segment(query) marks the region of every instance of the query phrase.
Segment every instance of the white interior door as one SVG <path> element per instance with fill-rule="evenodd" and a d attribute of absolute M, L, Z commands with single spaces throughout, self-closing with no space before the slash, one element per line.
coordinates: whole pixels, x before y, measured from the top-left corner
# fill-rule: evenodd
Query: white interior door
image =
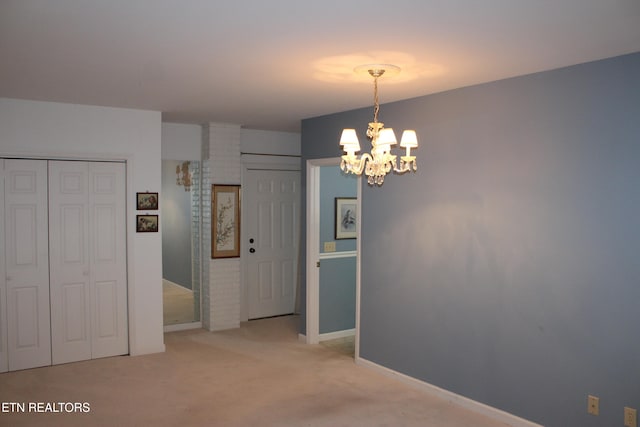
<path fill-rule="evenodd" d="M 295 294 L 297 274 L 299 222 L 300 184 L 300 171 L 261 170 L 247 170 L 243 187 L 243 209 L 248 209 L 245 216 L 247 224 L 243 224 L 243 247 L 248 248 L 246 281 L 248 306 L 248 318 L 253 319 L 293 313 L 295 304 Z"/>
<path fill-rule="evenodd" d="M 8 358 L 9 371 L 51 365 L 50 319 L 47 208 L 47 162 L 42 160 L 6 159 L 4 171 L 4 193 L 5 258 Z"/>
<path fill-rule="evenodd" d="M 124 164 L 98 162 L 51 161 L 49 167 L 50 239 L 52 344 L 53 364 L 124 354 L 128 352 L 126 300 L 126 278 Z"/>

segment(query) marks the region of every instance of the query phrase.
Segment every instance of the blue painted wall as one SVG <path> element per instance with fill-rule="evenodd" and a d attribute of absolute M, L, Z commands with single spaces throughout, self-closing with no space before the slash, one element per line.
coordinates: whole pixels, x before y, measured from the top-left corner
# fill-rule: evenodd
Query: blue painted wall
<path fill-rule="evenodd" d="M 191 192 L 184 191 L 184 187 L 176 185 L 176 166 L 182 163 L 181 161 L 169 160 L 162 160 L 162 190 L 160 201 L 162 228 L 162 253 L 163 277 L 188 289 L 192 289 L 191 222 Z"/>
<path fill-rule="evenodd" d="M 380 110 L 381 120 L 396 129 L 416 128 L 421 145 L 418 151 L 418 174 L 388 177 L 383 187 L 362 189 L 362 278 L 360 355 L 364 358 L 470 398 L 548 426 L 603 426 L 622 425 L 623 406 L 640 407 L 640 261 L 640 80 L 639 53 L 383 105 Z M 369 121 L 370 110 L 366 109 L 305 120 L 302 124 L 303 158 L 332 157 L 340 152 L 326 141 L 338 141 L 340 128 Z M 600 396 L 600 417 L 586 414 L 586 394 Z"/>

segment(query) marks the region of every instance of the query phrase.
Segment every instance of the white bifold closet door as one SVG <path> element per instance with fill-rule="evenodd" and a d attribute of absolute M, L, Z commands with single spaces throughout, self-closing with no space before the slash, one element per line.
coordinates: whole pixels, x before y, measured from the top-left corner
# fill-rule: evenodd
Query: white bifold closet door
<path fill-rule="evenodd" d="M 127 314 L 125 194 L 125 165 L 121 163 L 66 161 L 49 161 L 49 233 L 52 363 L 56 364 L 124 354 L 128 354 Z"/>
<path fill-rule="evenodd" d="M 38 160 L 0 159 L 0 228 L 2 232 L 0 267 L 0 372 L 43 366 L 51 364 L 49 279 L 47 217 L 47 162 Z"/>

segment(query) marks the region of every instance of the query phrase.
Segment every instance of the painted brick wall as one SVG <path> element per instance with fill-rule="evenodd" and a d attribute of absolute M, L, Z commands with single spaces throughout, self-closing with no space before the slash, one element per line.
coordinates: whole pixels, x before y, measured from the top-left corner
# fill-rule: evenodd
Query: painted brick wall
<path fill-rule="evenodd" d="M 203 297 L 203 306 L 209 308 L 208 316 L 203 314 L 203 326 L 211 331 L 235 328 L 240 326 L 240 258 L 210 260 L 209 267 L 208 288 L 209 294 Z M 241 166 L 240 143 L 241 129 L 239 125 L 209 123 L 206 132 L 208 139 L 208 160 L 204 162 L 210 168 L 208 172 L 211 184 L 226 184 L 241 185 Z M 206 244 L 210 259 L 211 235 L 211 185 L 207 185 L 208 190 L 203 192 L 203 207 L 207 207 L 209 211 L 203 212 L 203 230 L 208 240 Z M 208 283 L 203 281 L 204 286 Z"/>
<path fill-rule="evenodd" d="M 240 258 L 233 258 L 231 259 L 216 259 L 211 261 L 210 270 L 211 312 L 211 323 L 210 330 L 214 331 L 239 327 L 240 321 Z"/>
<path fill-rule="evenodd" d="M 201 321 L 201 312 L 200 308 L 201 294 L 201 274 L 201 209 L 201 169 L 200 162 L 191 162 L 189 167 L 192 176 L 191 199 L 191 223 L 192 255 L 192 288 L 194 296 L 194 321 Z"/>
<path fill-rule="evenodd" d="M 219 124 L 209 124 L 209 142 L 212 184 L 230 184 L 239 185 L 241 181 L 240 131 L 241 127 L 237 125 Z"/>

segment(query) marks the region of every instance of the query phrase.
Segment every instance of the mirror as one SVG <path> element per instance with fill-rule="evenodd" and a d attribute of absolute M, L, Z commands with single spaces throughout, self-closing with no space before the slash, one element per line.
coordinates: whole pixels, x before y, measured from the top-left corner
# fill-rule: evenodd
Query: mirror
<path fill-rule="evenodd" d="M 196 322 L 200 321 L 200 270 L 199 266 L 200 228 L 199 220 L 200 204 L 200 162 L 185 160 L 162 160 L 162 190 L 160 200 L 160 214 L 162 219 L 163 297 L 164 326 Z"/>

